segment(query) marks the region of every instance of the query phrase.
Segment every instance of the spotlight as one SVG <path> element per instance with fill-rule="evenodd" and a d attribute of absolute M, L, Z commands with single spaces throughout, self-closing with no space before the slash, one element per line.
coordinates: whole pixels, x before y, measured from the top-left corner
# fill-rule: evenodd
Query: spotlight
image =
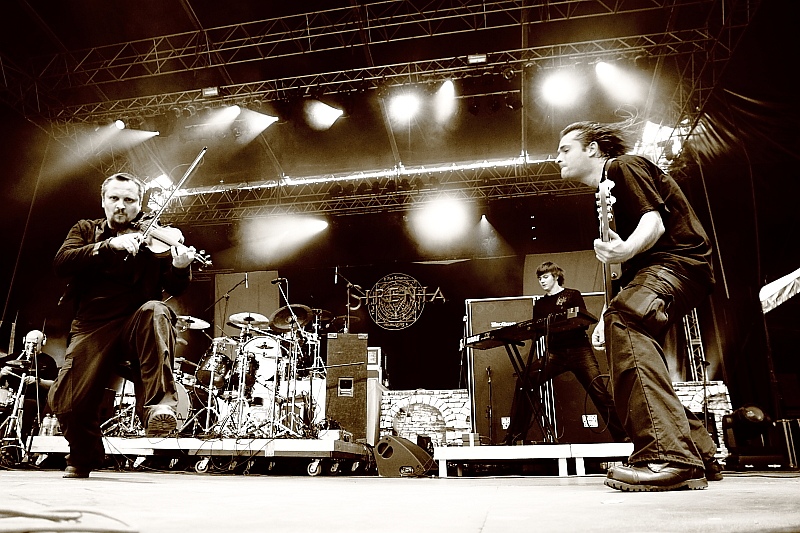
<path fill-rule="evenodd" d="M 114 121 L 114 125 L 118 130 L 122 130 L 125 129 L 126 125 L 124 121 L 120 119 L 118 119 Z"/>
<path fill-rule="evenodd" d="M 471 54 L 467 56 L 467 60 L 468 64 L 482 64 L 487 62 L 487 54 Z"/>
<path fill-rule="evenodd" d="M 356 194 L 362 195 L 366 194 L 371 190 L 370 185 L 369 185 L 365 182 L 361 182 L 358 186 L 356 190 Z"/>
<path fill-rule="evenodd" d="M 397 183 L 392 179 L 387 182 L 385 189 L 385 191 L 389 193 L 393 193 L 396 192 L 397 188 Z"/>
<path fill-rule="evenodd" d="M 219 88 L 217 87 L 207 87 L 201 89 L 201 94 L 203 98 L 208 98 L 215 97 L 219 96 Z"/>
<path fill-rule="evenodd" d="M 516 74 L 514 70 L 511 66 L 506 66 L 501 69 L 501 75 L 505 80 L 509 81 L 515 78 Z"/>

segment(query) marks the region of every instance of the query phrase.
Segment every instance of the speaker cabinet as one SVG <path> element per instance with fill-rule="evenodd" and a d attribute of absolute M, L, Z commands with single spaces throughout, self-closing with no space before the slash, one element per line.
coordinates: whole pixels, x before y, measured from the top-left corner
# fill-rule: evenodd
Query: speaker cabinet
<path fill-rule="evenodd" d="M 351 433 L 355 442 L 365 442 L 367 438 L 367 348 L 368 338 L 366 334 L 329 333 L 327 341 L 326 411 L 326 416 L 329 420 L 334 421 L 343 429 Z"/>
<path fill-rule="evenodd" d="M 382 436 L 373 450 L 373 453 L 380 477 L 416 477 L 423 476 L 435 469 L 435 462 L 430 454 L 419 446 L 404 438 L 391 436 Z"/>
<path fill-rule="evenodd" d="M 505 438 L 505 431 L 502 427 L 502 418 L 510 415 L 516 380 L 513 367 L 503 346 L 486 350 L 468 349 L 468 386 L 470 394 L 473 425 L 474 431 L 479 434 L 483 443 L 498 444 Z M 468 335 L 473 335 L 530 319 L 532 315 L 534 298 L 530 296 L 472 300 L 466 300 Z M 519 349 L 520 355 L 526 361 L 531 348 L 531 341 L 527 341 Z"/>

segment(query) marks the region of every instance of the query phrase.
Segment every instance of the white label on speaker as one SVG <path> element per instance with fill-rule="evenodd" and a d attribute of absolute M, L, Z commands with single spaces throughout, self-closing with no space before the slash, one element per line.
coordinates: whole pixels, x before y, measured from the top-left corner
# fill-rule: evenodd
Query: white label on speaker
<path fill-rule="evenodd" d="M 510 426 L 510 417 L 501 417 L 501 425 L 502 429 L 507 430 Z"/>
<path fill-rule="evenodd" d="M 599 427 L 598 415 L 594 414 L 589 415 L 585 414 L 582 417 L 583 427 L 590 428 L 595 428 Z"/>

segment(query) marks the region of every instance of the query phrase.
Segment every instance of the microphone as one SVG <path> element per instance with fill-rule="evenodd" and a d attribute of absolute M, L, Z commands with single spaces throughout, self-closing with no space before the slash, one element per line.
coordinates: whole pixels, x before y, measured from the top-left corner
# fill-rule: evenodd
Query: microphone
<path fill-rule="evenodd" d="M 336 266 L 335 269 L 335 274 L 334 283 L 337 284 L 338 284 L 338 266 Z"/>
<path fill-rule="evenodd" d="M 271 284 L 276 284 L 286 280 L 288 279 L 284 278 L 279 277 L 271 281 Z"/>
<path fill-rule="evenodd" d="M 248 289 L 249 289 L 248 273 L 246 271 L 245 276 L 245 288 Z"/>

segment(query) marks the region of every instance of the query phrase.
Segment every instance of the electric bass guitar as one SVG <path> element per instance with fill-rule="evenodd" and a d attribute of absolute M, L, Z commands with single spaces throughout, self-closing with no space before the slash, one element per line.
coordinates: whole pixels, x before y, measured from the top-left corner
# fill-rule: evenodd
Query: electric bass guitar
<path fill-rule="evenodd" d="M 613 224 L 613 214 L 612 207 L 614 199 L 610 192 L 615 184 L 612 180 L 607 179 L 603 179 L 598 186 L 597 200 L 600 231 L 600 237 L 603 242 L 608 242 L 610 239 L 609 231 Z M 619 279 L 621 272 L 620 264 L 609 264 L 603 263 L 605 303 L 607 308 L 613 296 L 612 281 Z"/>

